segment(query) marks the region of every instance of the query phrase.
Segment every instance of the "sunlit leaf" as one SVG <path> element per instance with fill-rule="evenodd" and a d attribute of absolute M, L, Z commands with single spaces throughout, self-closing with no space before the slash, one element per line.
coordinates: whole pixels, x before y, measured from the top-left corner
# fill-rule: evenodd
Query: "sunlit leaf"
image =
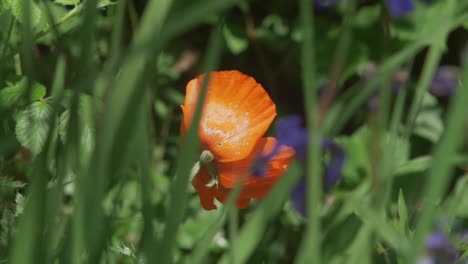
<path fill-rule="evenodd" d="M 52 107 L 48 103 L 43 101 L 39 101 L 32 104 L 25 110 L 19 113 L 17 120 L 16 129 L 15 128 L 16 135 L 21 145 L 30 150 L 32 153 L 36 154 L 40 153 L 45 142 L 49 128 L 49 121 L 51 117 Z"/>

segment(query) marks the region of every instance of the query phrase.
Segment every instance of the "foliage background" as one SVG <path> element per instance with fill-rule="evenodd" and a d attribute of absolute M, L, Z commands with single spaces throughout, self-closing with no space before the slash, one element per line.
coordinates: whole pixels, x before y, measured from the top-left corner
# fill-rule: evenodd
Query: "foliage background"
<path fill-rule="evenodd" d="M 423 248 L 429 232 L 440 230 L 447 234 L 460 254 L 460 264 L 467 260 L 467 243 L 458 235 L 468 228 L 468 132 L 466 103 L 468 99 L 466 52 L 468 37 L 468 4 L 463 0 L 434 1 L 430 4 L 415 0 L 416 9 L 399 20 L 390 16 L 383 1 L 347 1 L 313 10 L 314 1 L 242 1 L 98 0 L 0 0 L 0 81 L 0 263 L 153 263 L 186 262 L 282 263 L 312 261 L 316 263 L 413 263 L 429 252 Z M 203 71 L 237 69 L 253 77 L 264 86 L 277 106 L 279 118 L 293 113 L 305 116 L 313 144 L 323 136 L 332 138 L 346 150 L 347 158 L 342 179 L 334 189 L 322 193 L 320 177 L 322 155 L 309 155 L 310 167 L 304 168 L 297 162 L 266 199 L 238 212 L 230 202 L 216 211 L 204 211 L 188 181 L 190 168 L 198 158 L 195 129 L 188 135 L 186 144 L 180 146 L 179 127 L 186 83 Z M 427 91 L 438 65 L 452 65 L 460 68 L 461 76 L 456 96 L 451 99 L 434 97 Z M 288 197 L 299 175 L 309 175 L 311 193 L 309 218 L 293 210 Z M 339 91 L 329 109 L 319 107 L 320 94 L 337 86 Z M 399 92 L 392 93 L 390 87 L 395 75 L 402 72 L 408 76 Z M 380 90 L 378 109 L 370 109 L 367 100 L 378 93 L 373 90 Z M 371 62 L 379 69 L 369 77 L 365 74 Z M 322 115 L 324 122 L 319 124 L 313 122 L 314 115 Z M 310 153 L 320 153 L 315 144 L 310 145 Z"/>

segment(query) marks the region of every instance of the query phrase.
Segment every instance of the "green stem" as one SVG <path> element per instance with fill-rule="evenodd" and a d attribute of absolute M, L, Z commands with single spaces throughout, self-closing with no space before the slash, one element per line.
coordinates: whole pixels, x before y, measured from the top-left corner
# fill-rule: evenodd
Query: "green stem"
<path fill-rule="evenodd" d="M 408 263 L 415 263 L 415 259 L 420 255 L 424 246 L 424 241 L 428 233 L 432 230 L 433 220 L 440 200 L 446 190 L 451 179 L 450 174 L 454 169 L 453 157 L 463 140 L 466 111 L 466 103 L 468 100 L 468 61 L 465 60 L 463 72 L 463 79 L 457 90 L 456 94 L 452 98 L 452 102 L 449 109 L 448 116 L 447 126 L 442 138 L 435 148 L 433 161 L 428 171 L 427 177 L 428 181 L 425 190 L 423 207 L 416 227 L 415 236 L 411 249 L 408 256 Z"/>
<path fill-rule="evenodd" d="M 322 195 L 321 159 L 320 143 L 321 133 L 318 122 L 318 109 L 316 105 L 317 100 L 316 96 L 315 73 L 315 64 L 314 21 L 312 1 L 306 0 L 300 0 L 300 14 L 301 26 L 303 34 L 303 41 L 301 50 L 302 54 L 302 73 L 306 112 L 306 123 L 308 130 L 308 135 L 306 171 L 305 175 L 307 186 L 306 198 L 307 210 L 307 223 L 305 235 L 303 239 L 295 263 L 322 263 L 321 258 L 321 232 L 320 215 L 321 211 Z"/>

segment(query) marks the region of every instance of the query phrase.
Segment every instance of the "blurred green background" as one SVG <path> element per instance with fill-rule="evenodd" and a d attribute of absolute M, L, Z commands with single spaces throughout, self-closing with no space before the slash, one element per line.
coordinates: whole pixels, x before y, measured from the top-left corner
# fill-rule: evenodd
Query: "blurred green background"
<path fill-rule="evenodd" d="M 347 0 L 319 7 L 318 1 L 151 0 L 0 0 L 0 263 L 369 263 L 415 263 L 426 257 L 445 261 L 447 252 L 433 252 L 425 245 L 428 234 L 438 230 L 446 234 L 458 256 L 452 263 L 467 263 L 468 243 L 464 230 L 468 230 L 468 86 L 468 4 L 467 0 L 413 1 L 414 9 L 403 17 L 394 18 L 388 9 L 389 1 Z M 235 69 L 255 78 L 267 91 L 276 105 L 279 118 L 294 114 L 304 116 L 312 141 L 325 137 L 335 140 L 346 151 L 346 161 L 339 184 L 331 190 L 321 190 L 321 184 L 310 185 L 312 210 L 307 218 L 293 209 L 289 196 L 299 177 L 320 178 L 320 169 L 313 171 L 307 164 L 323 165 L 328 157 L 309 155 L 306 165 L 296 162 L 266 199 L 254 202 L 247 210 L 237 210 L 232 202 L 214 211 L 204 211 L 189 180 L 190 169 L 198 159 L 196 129 L 188 133 L 184 146 L 180 144 L 179 127 L 186 83 L 203 72 Z M 455 68 L 456 96 L 431 93 L 437 70 L 442 64 Z M 326 93 L 336 88 L 328 107 L 319 107 Z M 310 118 L 319 114 L 322 122 L 314 124 Z M 317 147 L 311 146 L 308 153 L 320 153 Z"/>

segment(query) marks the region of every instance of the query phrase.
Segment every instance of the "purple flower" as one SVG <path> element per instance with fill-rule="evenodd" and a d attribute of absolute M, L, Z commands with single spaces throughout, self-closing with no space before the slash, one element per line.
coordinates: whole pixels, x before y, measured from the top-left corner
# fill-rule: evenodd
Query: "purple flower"
<path fill-rule="evenodd" d="M 444 98 L 448 98 L 452 96 L 458 84 L 459 76 L 459 69 L 454 66 L 445 65 L 439 67 L 436 73 L 428 90 L 434 95 L 438 97 Z"/>
<path fill-rule="evenodd" d="M 276 144 L 271 152 L 265 155 L 262 155 L 257 158 L 252 168 L 253 174 L 254 176 L 258 176 L 260 177 L 264 175 L 266 171 L 266 166 L 269 160 L 275 156 L 278 152 L 281 146 L 284 145 L 294 148 L 296 153 L 295 157 L 301 161 L 304 161 L 307 150 L 307 130 L 301 126 L 303 119 L 299 116 L 292 116 L 285 118 L 278 123 L 277 124 L 275 129 L 276 133 L 276 138 L 278 143 Z"/>
<path fill-rule="evenodd" d="M 447 236 L 443 233 L 439 231 L 435 231 L 426 239 L 426 243 L 427 255 L 421 259 L 420 259 L 419 263 L 435 263 L 433 264 L 442 263 L 454 263 L 457 258 L 457 253 L 455 247 L 451 243 Z"/>
<path fill-rule="evenodd" d="M 306 185 L 305 178 L 302 178 L 299 183 L 295 186 L 291 194 L 291 197 L 293 208 L 302 215 L 306 215 Z"/>
<path fill-rule="evenodd" d="M 303 120 L 301 116 L 291 116 L 284 118 L 277 123 L 276 130 L 276 136 L 278 141 L 278 145 L 286 145 L 294 148 L 296 152 L 296 157 L 300 162 L 305 162 L 306 158 L 308 138 L 307 133 L 307 129 L 302 126 Z M 336 184 L 342 175 L 342 171 L 346 158 L 344 150 L 330 139 L 323 139 L 321 142 L 321 146 L 324 152 L 331 154 L 328 164 L 325 165 L 324 174 L 324 188 L 329 189 L 336 185 Z M 306 191 L 305 178 L 302 178 L 301 180 L 294 189 L 291 195 L 294 208 L 299 212 L 304 215 L 305 211 Z"/>
<path fill-rule="evenodd" d="M 294 148 L 296 152 L 296 156 L 300 161 L 304 161 L 307 151 L 307 146 L 308 136 L 307 129 L 302 126 L 303 121 L 302 117 L 297 115 L 293 115 L 284 118 L 277 123 L 275 128 L 275 132 L 279 145 L 284 145 L 289 146 Z"/>
<path fill-rule="evenodd" d="M 322 8 L 326 8 L 326 7 L 336 4 L 342 0 L 315 0 L 314 2 L 316 7 L 320 9 Z"/>
<path fill-rule="evenodd" d="M 413 11 L 414 9 L 414 5 L 412 1 L 413 0 L 388 0 L 386 1 L 388 10 L 391 16 L 395 18 L 400 18 Z"/>
<path fill-rule="evenodd" d="M 346 158 L 344 150 L 334 142 L 328 139 L 324 139 L 322 142 L 322 148 L 326 151 L 330 152 L 331 155 L 331 159 L 329 163 L 325 168 L 325 173 L 324 186 L 328 189 L 336 185 L 336 184 L 342 175 L 342 171 Z"/>

